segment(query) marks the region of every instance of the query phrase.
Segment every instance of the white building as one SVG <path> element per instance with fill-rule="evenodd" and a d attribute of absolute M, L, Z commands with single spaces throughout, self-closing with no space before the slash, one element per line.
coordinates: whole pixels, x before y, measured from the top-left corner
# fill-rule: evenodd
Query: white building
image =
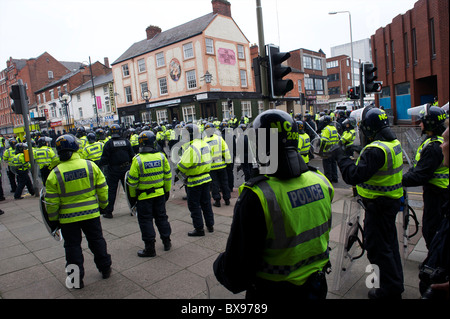
<path fill-rule="evenodd" d="M 109 74 L 94 77 L 94 95 L 92 88 L 92 81 L 88 81 L 70 92 L 72 99 L 69 106 L 69 110 L 74 119 L 75 127 L 83 126 L 86 128 L 92 128 L 97 126 L 97 116 L 98 118 L 98 126 L 109 126 L 118 121 L 118 117 L 116 113 L 116 108 L 113 84 L 113 77 L 112 73 L 107 73 Z M 98 115 L 95 110 L 94 97 L 97 105 Z"/>

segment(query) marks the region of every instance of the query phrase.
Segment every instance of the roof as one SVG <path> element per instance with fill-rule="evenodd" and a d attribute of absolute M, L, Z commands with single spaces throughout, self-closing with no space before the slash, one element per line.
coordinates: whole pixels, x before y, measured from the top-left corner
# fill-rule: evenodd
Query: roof
<path fill-rule="evenodd" d="M 66 81 L 73 76 L 79 72 L 80 72 L 80 70 L 76 70 L 66 74 L 59 79 L 56 80 L 48 84 L 40 89 L 35 91 L 34 93 L 37 94 L 46 90 L 57 85 Z"/>
<path fill-rule="evenodd" d="M 94 77 L 94 88 L 110 82 L 113 82 L 113 77 L 112 72 L 111 72 L 107 74 Z M 83 84 L 76 88 L 69 93 L 74 94 L 76 94 L 84 91 L 89 90 L 92 88 L 92 84 L 91 79 Z"/>
<path fill-rule="evenodd" d="M 206 29 L 211 22 L 218 15 L 213 13 L 208 14 L 186 23 L 165 31 L 158 34 L 150 40 L 146 39 L 135 43 L 116 60 L 111 65 L 117 64 L 135 57 L 157 50 L 161 48 L 184 40 L 200 34 Z"/>

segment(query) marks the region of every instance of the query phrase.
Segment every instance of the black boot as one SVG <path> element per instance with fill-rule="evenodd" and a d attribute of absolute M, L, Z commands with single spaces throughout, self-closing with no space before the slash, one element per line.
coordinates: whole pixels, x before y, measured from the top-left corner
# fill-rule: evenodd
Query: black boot
<path fill-rule="evenodd" d="M 188 236 L 195 237 L 202 236 L 206 235 L 205 234 L 203 227 L 202 229 L 195 229 L 192 231 L 188 232 Z"/>
<path fill-rule="evenodd" d="M 213 206 L 217 207 L 221 207 L 220 200 L 215 200 L 215 203 L 214 201 Z"/>
<path fill-rule="evenodd" d="M 162 239 L 164 247 L 164 251 L 169 251 L 171 247 L 171 242 L 170 238 L 166 238 Z"/>
<path fill-rule="evenodd" d="M 145 242 L 145 249 L 141 250 L 139 250 L 137 254 L 138 254 L 139 257 L 152 257 L 156 256 L 155 245 L 155 241 L 150 241 L 152 242 Z"/>

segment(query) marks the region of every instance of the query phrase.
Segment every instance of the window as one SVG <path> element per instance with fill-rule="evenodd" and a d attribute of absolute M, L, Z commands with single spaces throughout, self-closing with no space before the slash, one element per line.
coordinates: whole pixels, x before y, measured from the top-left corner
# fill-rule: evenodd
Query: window
<path fill-rule="evenodd" d="M 157 123 L 161 123 L 167 121 L 168 121 L 167 110 L 163 109 L 165 110 L 157 110 L 156 113 L 156 117 Z"/>
<path fill-rule="evenodd" d="M 108 86 L 103 86 L 103 93 L 104 95 L 108 95 L 109 93 Z"/>
<path fill-rule="evenodd" d="M 76 99 L 77 97 L 77 102 L 81 102 L 81 94 L 79 93 L 77 93 Z"/>
<path fill-rule="evenodd" d="M 49 94 L 50 92 L 50 99 L 53 100 L 54 100 L 54 90 L 52 90 L 54 89 L 50 90 Z"/>
<path fill-rule="evenodd" d="M 298 80 L 298 90 L 299 92 L 303 92 L 302 85 L 302 80 Z"/>
<path fill-rule="evenodd" d="M 48 77 L 49 79 L 53 79 L 54 78 L 53 71 L 48 71 Z"/>
<path fill-rule="evenodd" d="M 129 71 L 128 64 L 124 64 L 123 66 L 122 64 L 122 69 L 123 77 L 126 77 L 130 75 Z"/>
<path fill-rule="evenodd" d="M 412 28 L 412 32 L 413 52 L 413 58 L 414 64 L 417 64 L 418 60 L 417 53 L 417 49 L 416 36 L 416 32 L 415 27 L 413 30 Z"/>
<path fill-rule="evenodd" d="M 334 73 L 336 74 L 329 74 L 328 77 L 328 82 L 339 81 L 339 73 Z"/>
<path fill-rule="evenodd" d="M 79 114 L 79 118 L 83 118 L 83 111 L 82 107 L 80 107 L 78 108 Z"/>
<path fill-rule="evenodd" d="M 133 101 L 132 98 L 131 87 L 125 87 L 125 91 L 126 101 L 127 103 L 131 103 Z"/>
<path fill-rule="evenodd" d="M 303 67 L 305 68 L 312 69 L 312 58 L 308 56 L 303 56 Z"/>
<path fill-rule="evenodd" d="M 206 49 L 206 53 L 209 54 L 214 54 L 214 41 L 212 39 L 206 38 L 205 41 Z"/>
<path fill-rule="evenodd" d="M 252 117 L 251 102 L 249 101 L 243 101 L 241 102 L 242 112 L 242 116 L 246 116 L 250 118 Z"/>
<path fill-rule="evenodd" d="M 188 43 L 184 45 L 183 44 L 184 59 L 187 59 L 195 57 L 194 56 L 193 45 L 192 43 Z"/>
<path fill-rule="evenodd" d="M 146 123 L 150 123 L 152 121 L 151 118 L 151 112 L 149 111 L 147 112 L 145 112 L 141 113 L 141 122 Z"/>
<path fill-rule="evenodd" d="M 140 87 L 141 97 L 142 97 L 144 92 L 148 91 L 148 83 L 146 82 L 142 82 L 140 83 Z"/>
<path fill-rule="evenodd" d="M 240 70 L 241 87 L 247 87 L 247 75 L 246 70 Z"/>
<path fill-rule="evenodd" d="M 314 58 L 313 61 L 313 69 L 316 70 L 322 70 L 322 66 L 321 59 Z"/>
<path fill-rule="evenodd" d="M 258 114 L 262 114 L 260 113 L 264 112 L 264 102 L 262 101 L 258 101 Z"/>
<path fill-rule="evenodd" d="M 138 59 L 138 69 L 139 73 L 147 71 L 146 70 L 145 60 L 144 59 L 140 59 L 139 61 Z"/>
<path fill-rule="evenodd" d="M 195 70 L 190 70 L 192 71 L 187 71 L 186 74 L 187 85 L 188 89 L 193 89 L 197 87 L 196 79 L 196 75 Z"/>
<path fill-rule="evenodd" d="M 324 94 L 323 91 L 324 90 L 323 85 L 323 80 L 321 79 L 315 79 L 314 81 L 315 85 L 315 89 L 317 92 L 317 94 Z"/>
<path fill-rule="evenodd" d="M 410 66 L 409 65 L 409 51 L 408 40 L 407 33 L 404 33 L 404 39 L 405 59 L 406 67 Z"/>
<path fill-rule="evenodd" d="M 124 125 L 125 127 L 127 126 L 131 126 L 133 123 L 134 125 L 135 119 L 134 115 L 127 115 L 129 116 L 125 116 L 121 117 L 121 121 Z"/>
<path fill-rule="evenodd" d="M 436 55 L 436 43 L 435 39 L 434 22 L 434 18 L 431 18 L 430 21 L 430 31 L 431 49 L 432 57 L 434 58 Z"/>
<path fill-rule="evenodd" d="M 195 115 L 195 106 L 187 106 L 182 108 L 183 114 L 183 119 L 185 122 L 194 121 L 196 120 Z"/>
<path fill-rule="evenodd" d="M 389 74 L 389 51 L 388 44 L 385 44 L 385 56 L 386 70 L 386 74 Z"/>
<path fill-rule="evenodd" d="M 305 78 L 305 90 L 314 90 L 314 79 L 312 78 Z"/>
<path fill-rule="evenodd" d="M 234 102 L 231 103 L 231 107 L 228 107 L 228 103 L 229 102 L 226 101 L 222 102 L 222 106 L 223 114 L 222 114 L 224 119 L 230 119 L 234 113 Z"/>
<path fill-rule="evenodd" d="M 167 80 L 165 77 L 163 78 L 158 79 L 160 94 L 161 95 L 163 95 L 168 94 L 167 81 Z"/>
<path fill-rule="evenodd" d="M 327 69 L 330 68 L 338 67 L 339 66 L 338 61 L 339 60 L 337 60 L 333 61 L 327 62 Z"/>
<path fill-rule="evenodd" d="M 402 83 L 395 85 L 395 92 L 396 96 L 405 95 L 410 95 L 410 84 L 409 82 L 405 82 L 403 83 Z"/>
<path fill-rule="evenodd" d="M 161 53 L 156 54 L 156 66 L 159 67 L 165 66 L 165 61 L 164 52 L 159 52 Z"/>
<path fill-rule="evenodd" d="M 242 45 L 237 45 L 238 53 L 238 59 L 245 59 L 245 57 L 244 46 Z"/>
<path fill-rule="evenodd" d="M 57 116 L 56 112 L 56 108 L 55 104 L 52 104 L 51 107 L 51 114 L 52 118 L 56 118 Z"/>

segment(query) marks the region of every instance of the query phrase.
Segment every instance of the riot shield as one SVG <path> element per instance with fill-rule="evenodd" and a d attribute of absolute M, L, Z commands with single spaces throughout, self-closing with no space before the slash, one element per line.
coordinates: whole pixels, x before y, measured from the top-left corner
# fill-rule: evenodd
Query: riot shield
<path fill-rule="evenodd" d="M 340 290 L 345 282 L 351 278 L 350 272 L 353 265 L 356 260 L 363 256 L 364 252 L 363 237 L 363 229 L 361 225 L 364 211 L 360 199 L 354 198 L 353 199 L 344 201 L 343 210 L 339 241 L 337 247 L 337 253 L 336 264 L 333 268 L 334 275 L 333 280 L 333 290 Z"/>
<path fill-rule="evenodd" d="M 130 189 L 131 187 L 128 183 L 129 171 L 127 171 L 125 175 L 124 182 L 125 180 L 124 187 L 125 188 L 124 190 L 126 195 L 127 203 L 131 211 L 131 215 L 136 216 L 137 214 L 137 197 L 131 197 Z"/>
<path fill-rule="evenodd" d="M 55 240 L 60 241 L 62 240 L 62 236 L 59 224 L 58 222 L 50 221 L 48 216 L 45 199 L 45 188 L 42 188 L 40 192 L 40 209 L 43 221 L 45 226 L 47 230 L 50 234 Z"/>

